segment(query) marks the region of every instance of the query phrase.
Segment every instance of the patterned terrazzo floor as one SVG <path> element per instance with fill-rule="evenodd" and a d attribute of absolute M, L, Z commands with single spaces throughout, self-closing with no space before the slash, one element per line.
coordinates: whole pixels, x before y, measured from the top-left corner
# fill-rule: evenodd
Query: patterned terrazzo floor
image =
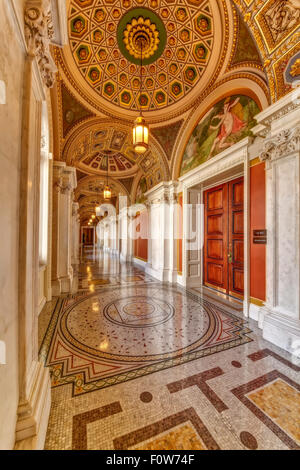
<path fill-rule="evenodd" d="M 50 369 L 52 384 L 52 405 L 45 449 L 150 449 L 154 450 L 249 449 L 300 449 L 300 411 L 299 362 L 286 353 L 263 340 L 255 322 L 245 321 L 237 308 L 197 293 L 157 282 L 132 265 L 120 264 L 118 259 L 89 252 L 78 270 L 78 290 L 75 294 L 55 299 L 44 307 L 39 320 L 40 357 Z"/>

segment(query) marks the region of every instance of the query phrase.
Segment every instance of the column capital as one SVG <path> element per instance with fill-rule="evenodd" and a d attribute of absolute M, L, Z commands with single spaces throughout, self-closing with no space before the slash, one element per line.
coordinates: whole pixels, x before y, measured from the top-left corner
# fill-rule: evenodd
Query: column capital
<path fill-rule="evenodd" d="M 300 151 L 300 125 L 292 129 L 286 129 L 278 133 L 264 142 L 262 155 L 261 153 L 260 157 L 260 161 L 272 162 L 288 156 L 292 153 Z"/>
<path fill-rule="evenodd" d="M 31 57 L 35 57 L 39 66 L 40 74 L 43 82 L 46 87 L 49 88 L 53 87 L 55 79 L 55 74 L 57 70 L 56 66 L 50 52 L 50 44 L 54 36 L 54 28 L 52 20 L 51 4 L 49 0 L 28 0 L 26 4 L 24 19 L 25 37 L 28 49 L 28 55 Z"/>

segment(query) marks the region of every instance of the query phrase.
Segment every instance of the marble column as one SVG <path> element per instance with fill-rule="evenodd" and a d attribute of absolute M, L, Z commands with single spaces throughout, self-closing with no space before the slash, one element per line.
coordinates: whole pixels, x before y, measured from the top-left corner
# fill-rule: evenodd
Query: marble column
<path fill-rule="evenodd" d="M 121 242 L 120 259 L 126 262 L 131 261 L 131 242 L 129 234 L 130 222 L 130 218 L 128 212 L 128 207 L 129 201 L 127 196 L 123 196 L 119 198 L 119 212 L 118 216 L 119 226 L 119 234 Z"/>
<path fill-rule="evenodd" d="M 72 260 L 71 260 L 73 265 L 75 265 L 79 264 L 79 243 L 80 225 L 79 208 L 79 204 L 73 201 L 72 206 Z"/>
<path fill-rule="evenodd" d="M 148 244 L 148 262 L 146 268 L 146 272 L 162 281 L 177 282 L 177 240 L 175 239 L 176 221 L 176 217 L 178 182 L 171 181 L 167 183 L 161 183 L 146 193 L 149 210 L 149 224 L 150 230 Z"/>
<path fill-rule="evenodd" d="M 168 246 L 169 258 L 168 262 L 169 268 L 169 281 L 175 283 L 177 282 L 178 268 L 178 215 L 179 211 L 178 200 L 178 194 L 179 182 L 174 182 L 169 189 L 170 193 L 169 208 L 169 215 L 168 234 L 169 242 Z"/>
<path fill-rule="evenodd" d="M 100 221 L 98 224 L 96 229 L 97 233 L 97 244 L 100 249 L 103 249 L 104 247 L 104 230 L 103 221 Z"/>
<path fill-rule="evenodd" d="M 300 177 L 300 121 L 299 117 L 300 105 L 300 100 L 296 100 L 290 95 L 276 103 L 258 116 L 257 132 L 265 132 L 266 137 L 260 157 L 266 164 L 266 186 L 267 194 L 266 199 L 267 225 L 267 271 L 266 275 L 267 287 L 265 306 L 259 310 L 259 325 L 263 330 L 263 337 L 271 342 L 295 355 L 300 358 L 300 256 L 299 252 L 300 230 L 300 191 L 299 187 Z"/>
<path fill-rule="evenodd" d="M 77 183 L 76 178 L 76 170 L 72 167 L 67 167 L 65 163 L 56 161 L 53 165 L 53 226 L 52 231 L 53 237 L 52 260 L 52 283 L 53 295 L 59 295 L 62 293 L 68 293 L 72 291 L 73 275 L 72 260 L 71 256 L 72 252 L 72 215 L 73 191 L 76 187 Z"/>

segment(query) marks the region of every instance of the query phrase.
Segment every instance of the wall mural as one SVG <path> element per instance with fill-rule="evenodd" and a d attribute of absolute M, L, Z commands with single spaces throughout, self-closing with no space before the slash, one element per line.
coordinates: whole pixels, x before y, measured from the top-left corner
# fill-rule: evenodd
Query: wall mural
<path fill-rule="evenodd" d="M 251 129 L 256 125 L 255 116 L 261 111 L 255 101 L 249 97 L 241 95 L 235 95 L 230 97 L 225 98 L 219 102 L 206 114 L 195 128 L 186 147 L 182 162 L 180 175 L 182 175 L 207 161 L 219 153 L 230 147 L 247 136 L 251 135 Z"/>
<path fill-rule="evenodd" d="M 136 195 L 136 203 L 144 203 L 146 199 L 144 194 L 147 192 L 147 182 L 145 177 L 141 177 L 141 178 L 138 185 Z"/>

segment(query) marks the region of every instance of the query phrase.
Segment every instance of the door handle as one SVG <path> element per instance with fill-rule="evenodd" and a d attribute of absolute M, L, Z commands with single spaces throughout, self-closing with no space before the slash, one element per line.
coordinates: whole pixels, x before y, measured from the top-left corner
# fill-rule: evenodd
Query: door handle
<path fill-rule="evenodd" d="M 232 263 L 232 253 L 230 253 L 232 252 L 228 253 L 228 262 L 231 263 Z"/>

